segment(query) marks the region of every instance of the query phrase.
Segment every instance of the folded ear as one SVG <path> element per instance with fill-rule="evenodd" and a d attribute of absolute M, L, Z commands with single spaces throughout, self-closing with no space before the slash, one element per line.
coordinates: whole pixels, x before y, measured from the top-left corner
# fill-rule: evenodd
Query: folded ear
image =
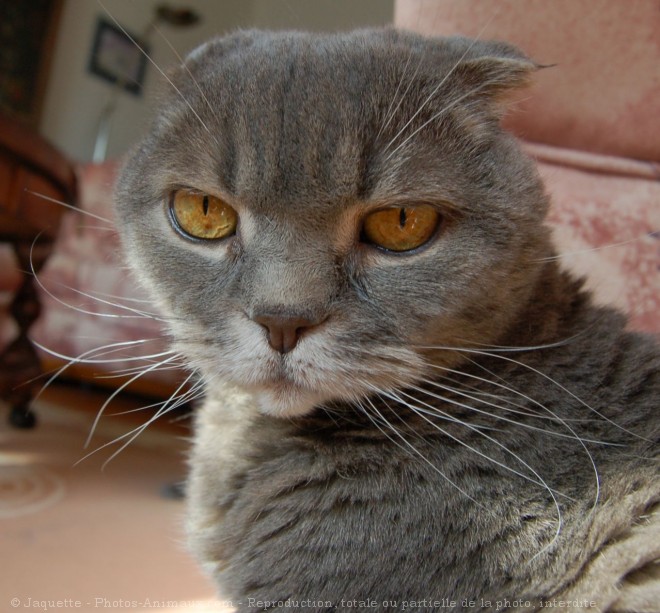
<path fill-rule="evenodd" d="M 470 49 L 465 53 L 465 57 L 456 68 L 456 76 L 461 79 L 467 91 L 474 90 L 479 97 L 487 96 L 498 99 L 510 91 L 520 88 L 529 84 L 533 73 L 542 66 L 532 61 L 516 48 L 505 43 L 498 42 L 476 41 Z"/>

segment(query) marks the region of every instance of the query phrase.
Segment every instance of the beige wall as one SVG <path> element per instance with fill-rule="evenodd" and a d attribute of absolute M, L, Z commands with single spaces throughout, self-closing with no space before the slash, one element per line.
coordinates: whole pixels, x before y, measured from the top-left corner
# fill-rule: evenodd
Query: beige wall
<path fill-rule="evenodd" d="M 326 31 L 345 30 L 374 25 L 384 25 L 393 23 L 393 0 L 252 0 L 252 22 L 255 27 L 279 29 L 307 29 L 317 31 Z"/>
<path fill-rule="evenodd" d="M 114 94 L 112 85 L 88 73 L 87 66 L 98 16 L 108 16 L 99 2 L 92 0 L 66 0 L 62 16 L 41 123 L 41 132 L 57 146 L 75 160 L 83 161 L 91 159 L 101 111 Z M 166 25 L 159 27 L 181 56 L 211 36 L 242 27 L 309 29 L 326 31 L 392 23 L 394 0 L 182 0 L 170 5 L 194 8 L 203 16 L 203 23 L 189 28 L 176 29 Z M 110 158 L 119 156 L 131 146 L 144 130 L 149 119 L 153 99 L 162 79 L 157 69 L 148 64 L 143 95 L 138 97 L 123 92 L 118 96 L 116 110 L 113 116 L 108 152 Z M 151 20 L 153 9 L 162 0 L 101 0 L 113 17 L 134 34 L 143 32 Z M 176 57 L 157 32 L 150 39 L 150 54 L 155 63 L 163 69 L 176 61 Z"/>

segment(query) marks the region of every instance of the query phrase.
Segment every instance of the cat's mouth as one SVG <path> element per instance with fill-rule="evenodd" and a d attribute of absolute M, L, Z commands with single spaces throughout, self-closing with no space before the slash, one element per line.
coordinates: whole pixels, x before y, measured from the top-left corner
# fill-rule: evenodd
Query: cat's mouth
<path fill-rule="evenodd" d="M 299 388 L 305 388 L 294 377 L 292 374 L 281 371 L 267 377 L 258 389 L 261 390 L 271 391 L 280 393 L 284 393 L 292 389 Z"/>
<path fill-rule="evenodd" d="M 289 379 L 282 379 L 270 385 L 265 385 L 255 390 L 254 395 L 260 412 L 278 417 L 298 417 L 308 414 L 320 403 L 326 400 L 322 395 L 306 388 Z"/>
<path fill-rule="evenodd" d="M 243 384 L 254 396 L 257 401 L 260 412 L 279 417 L 292 417 L 301 416 L 312 411 L 317 404 L 328 399 L 319 389 L 325 386 L 319 386 L 318 376 L 313 376 L 313 367 L 307 364 L 304 369 L 297 361 L 286 355 L 270 356 L 263 368 L 259 369 L 259 374 L 254 370 L 250 379 Z M 307 379 L 310 374 L 316 381 L 316 386 L 312 387 Z"/>
<path fill-rule="evenodd" d="M 225 381 L 248 393 L 254 400 L 255 408 L 262 414 L 286 418 L 303 416 L 332 402 L 343 402 L 351 404 L 376 391 L 397 388 L 409 381 L 415 380 L 424 364 L 423 358 L 417 353 L 396 343 L 358 343 L 355 335 L 336 328 L 325 327 L 323 333 L 303 335 L 290 351 L 280 352 L 270 346 L 261 329 L 241 317 L 229 318 L 228 335 L 223 336 L 221 344 L 209 343 L 202 345 L 181 343 L 181 349 L 195 357 L 209 381 Z M 336 349 L 345 346 L 345 337 L 352 343 L 349 349 Z"/>

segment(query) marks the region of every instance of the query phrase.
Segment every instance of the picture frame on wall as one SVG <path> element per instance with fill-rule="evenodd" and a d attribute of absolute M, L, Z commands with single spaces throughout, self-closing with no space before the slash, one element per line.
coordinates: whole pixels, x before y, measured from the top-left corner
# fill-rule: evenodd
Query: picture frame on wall
<path fill-rule="evenodd" d="M 126 91 L 137 96 L 141 95 L 146 68 L 148 49 L 145 43 L 131 33 L 127 34 L 114 24 L 99 16 L 97 23 L 89 64 L 89 72 L 109 82 L 121 87 Z"/>

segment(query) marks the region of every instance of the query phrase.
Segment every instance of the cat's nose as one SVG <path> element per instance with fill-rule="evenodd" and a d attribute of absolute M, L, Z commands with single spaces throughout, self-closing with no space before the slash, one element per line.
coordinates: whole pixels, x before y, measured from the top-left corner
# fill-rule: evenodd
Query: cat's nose
<path fill-rule="evenodd" d="M 270 314 L 267 313 L 255 315 L 252 319 L 264 327 L 268 333 L 268 340 L 271 347 L 280 353 L 284 354 L 289 352 L 294 349 L 302 334 L 308 331 L 319 324 L 323 320 L 313 320 L 306 317 L 294 315 Z"/>

